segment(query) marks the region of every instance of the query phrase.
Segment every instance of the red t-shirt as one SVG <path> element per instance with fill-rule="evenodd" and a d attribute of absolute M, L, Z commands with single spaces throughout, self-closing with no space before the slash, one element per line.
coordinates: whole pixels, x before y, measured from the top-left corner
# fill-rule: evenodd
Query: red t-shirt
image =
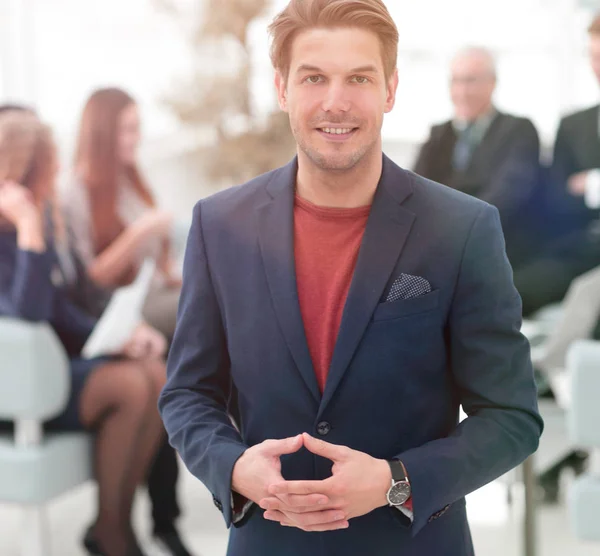
<path fill-rule="evenodd" d="M 309 350 L 321 392 L 323 392 L 329 369 L 347 297 L 370 210 L 370 206 L 354 208 L 332 208 L 318 207 L 296 195 L 294 211 L 294 245 L 297 285 L 300 309 L 304 325 Z"/>
<path fill-rule="evenodd" d="M 367 206 L 355 208 L 329 208 L 316 206 L 296 195 L 294 210 L 294 249 L 299 303 L 309 350 L 320 389 L 323 393 L 346 301 L 371 207 Z M 405 503 L 406 508 L 412 511 L 412 498 Z"/>

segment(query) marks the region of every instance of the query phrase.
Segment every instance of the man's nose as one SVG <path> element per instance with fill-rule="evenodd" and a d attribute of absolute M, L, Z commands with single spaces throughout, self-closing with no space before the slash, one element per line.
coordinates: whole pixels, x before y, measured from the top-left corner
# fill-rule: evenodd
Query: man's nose
<path fill-rule="evenodd" d="M 351 106 L 351 102 L 349 96 L 349 92 L 347 86 L 337 83 L 331 83 L 328 87 L 322 105 L 322 109 L 326 112 L 331 112 L 335 113 L 344 112 L 348 112 Z"/>

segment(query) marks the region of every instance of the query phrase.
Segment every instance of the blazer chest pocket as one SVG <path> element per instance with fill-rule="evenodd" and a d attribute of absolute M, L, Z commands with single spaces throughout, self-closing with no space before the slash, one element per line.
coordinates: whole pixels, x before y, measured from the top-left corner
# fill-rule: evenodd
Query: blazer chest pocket
<path fill-rule="evenodd" d="M 380 303 L 375 310 L 373 317 L 373 321 L 390 320 L 423 313 L 431 311 L 437 308 L 439 303 L 439 290 L 435 290 L 421 296 L 389 302 Z"/>

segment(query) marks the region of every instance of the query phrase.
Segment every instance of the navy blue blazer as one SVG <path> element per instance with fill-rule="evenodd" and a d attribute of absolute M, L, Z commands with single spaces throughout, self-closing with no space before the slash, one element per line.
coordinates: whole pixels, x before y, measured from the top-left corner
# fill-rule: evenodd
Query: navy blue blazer
<path fill-rule="evenodd" d="M 231 524 L 230 490 L 233 465 L 246 448 L 268 439 L 290 437 L 304 431 L 379 458 L 403 460 L 413 487 L 414 523 L 410 524 L 397 509 L 384 507 L 351 521 L 348 530 L 311 534 L 265 520 L 259 508 L 231 531 L 228 556 L 340 556 L 373 554 L 379 556 L 464 556 L 474 554 L 465 510 L 465 496 L 519 464 L 536 449 L 543 425 L 538 412 L 528 341 L 520 334 L 521 306 L 507 259 L 497 210 L 485 203 L 401 169 L 384 156 L 383 170 L 366 228 L 323 395 L 319 392 L 300 315 L 294 269 L 293 210 L 296 162 L 197 203 L 187 246 L 178 323 L 168 362 L 168 381 L 158 402 L 170 440 L 192 473 L 208 487 L 227 524 Z M 332 463 L 303 450 L 282 458 L 283 478 L 318 480 L 330 477 Z M 385 303 L 389 289 L 401 272 L 428 279 L 433 291 L 419 297 Z M 228 412 L 233 402 L 239 415 L 239 431 L 232 425 Z M 469 417 L 459 424 L 460 404 Z"/>
<path fill-rule="evenodd" d="M 32 321 L 48 321 L 56 332 L 67 352 L 72 356 L 78 355 L 97 322 L 70 302 L 59 281 L 64 281 L 55 251 L 50 246 L 43 254 L 17 248 L 17 240 L 15 231 L 0 231 L 0 316 L 7 316 Z"/>

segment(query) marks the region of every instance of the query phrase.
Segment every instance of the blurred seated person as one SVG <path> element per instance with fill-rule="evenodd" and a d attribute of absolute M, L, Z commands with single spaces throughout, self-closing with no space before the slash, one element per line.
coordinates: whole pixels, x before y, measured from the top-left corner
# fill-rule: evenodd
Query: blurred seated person
<path fill-rule="evenodd" d="M 44 425 L 47 429 L 68 431 L 89 430 L 97 436 L 94 446 L 95 475 L 98 485 L 97 517 L 84 538 L 84 546 L 90 554 L 110 556 L 139 556 L 143 554 L 136 541 L 131 522 L 131 510 L 136 488 L 143 480 L 163 437 L 163 427 L 156 408 L 157 399 L 165 379 L 164 353 L 167 344 L 161 335 L 146 325 L 140 325 L 121 354 L 86 360 L 79 353 L 97 322 L 68 301 L 63 286 L 74 279 L 63 224 L 54 202 L 54 184 L 57 168 L 56 150 L 49 129 L 30 111 L 3 110 L 0 114 L 0 315 L 32 321 L 47 321 L 54 329 L 70 358 L 71 394 L 64 412 Z"/>
<path fill-rule="evenodd" d="M 550 176 L 552 185 L 549 210 L 555 230 L 556 238 L 537 260 L 515 273 L 514 280 L 523 300 L 523 311 L 526 316 L 549 304 L 562 301 L 570 289 L 582 290 L 576 299 L 565 299 L 565 312 L 555 342 L 564 354 L 569 341 L 592 334 L 596 339 L 600 338 L 598 315 L 595 323 L 581 321 L 594 316 L 589 312 L 597 306 L 595 287 L 600 266 L 600 119 L 600 104 L 566 116 L 561 120 L 556 138 Z M 572 467 L 578 475 L 585 469 L 588 455 L 581 450 L 570 454 L 543 474 L 539 479 L 546 501 L 555 502 L 559 497 L 560 473 L 566 467 Z M 600 14 L 597 14 L 589 28 L 589 52 L 592 69 L 600 84 Z M 551 392 L 556 397 L 560 397 L 562 392 Z M 548 359 L 552 361 L 552 352 Z"/>
<path fill-rule="evenodd" d="M 515 273 L 515 284 L 523 299 L 523 311 L 526 316 L 547 305 L 562 301 L 573 279 L 600 264 L 600 201 L 598 197 L 600 193 L 600 104 L 569 115 L 561 120 L 556 138 L 550 175 L 551 183 L 548 212 L 551 216 L 555 239 L 536 261 Z M 597 15 L 589 29 L 589 51 L 592 69 L 600 83 L 600 15 Z"/>
<path fill-rule="evenodd" d="M 140 135 L 140 123 L 136 102 L 121 89 L 98 89 L 87 101 L 82 116 L 72 179 L 67 183 L 62 196 L 62 205 L 74 246 L 74 260 L 82 278 L 80 287 L 70 290 L 71 300 L 95 316 L 101 315 L 115 289 L 132 281 L 146 257 L 156 258 L 158 271 L 142 312 L 145 320 L 171 340 L 174 332 L 181 282 L 171 258 L 170 234 L 173 220 L 170 214 L 155 207 L 155 202 L 138 169 L 136 158 Z M 155 539 L 169 555 L 186 556 L 190 555 L 174 524 L 180 513 L 176 487 L 179 473 L 176 452 L 165 440 L 151 469 L 147 481 L 152 507 Z"/>
<path fill-rule="evenodd" d="M 144 259 L 150 256 L 157 260 L 158 272 L 144 309 L 144 318 L 171 340 L 173 335 L 182 277 L 175 270 L 170 241 L 173 219 L 171 214 L 158 208 L 137 164 L 137 153 L 140 140 L 140 120 L 137 104 L 126 92 L 116 88 L 96 90 L 86 103 L 81 120 L 73 173 L 63 192 L 63 205 L 74 240 L 77 253 L 87 270 L 89 276 L 99 289 L 104 290 L 104 299 L 97 296 L 80 302 L 87 303 L 93 312 L 102 312 L 113 290 L 132 281 Z"/>
<path fill-rule="evenodd" d="M 536 129 L 530 120 L 499 112 L 493 105 L 493 95 L 496 85 L 496 68 L 493 56 L 485 49 L 472 47 L 459 52 L 452 61 L 450 90 L 454 111 L 454 119 L 432 127 L 429 138 L 420 150 L 414 169 L 416 173 L 464 192 L 496 206 L 499 210 L 505 237 L 507 253 L 513 268 L 529 260 L 538 249 L 541 217 L 536 197 L 540 180 L 539 159 L 539 139 Z"/>

